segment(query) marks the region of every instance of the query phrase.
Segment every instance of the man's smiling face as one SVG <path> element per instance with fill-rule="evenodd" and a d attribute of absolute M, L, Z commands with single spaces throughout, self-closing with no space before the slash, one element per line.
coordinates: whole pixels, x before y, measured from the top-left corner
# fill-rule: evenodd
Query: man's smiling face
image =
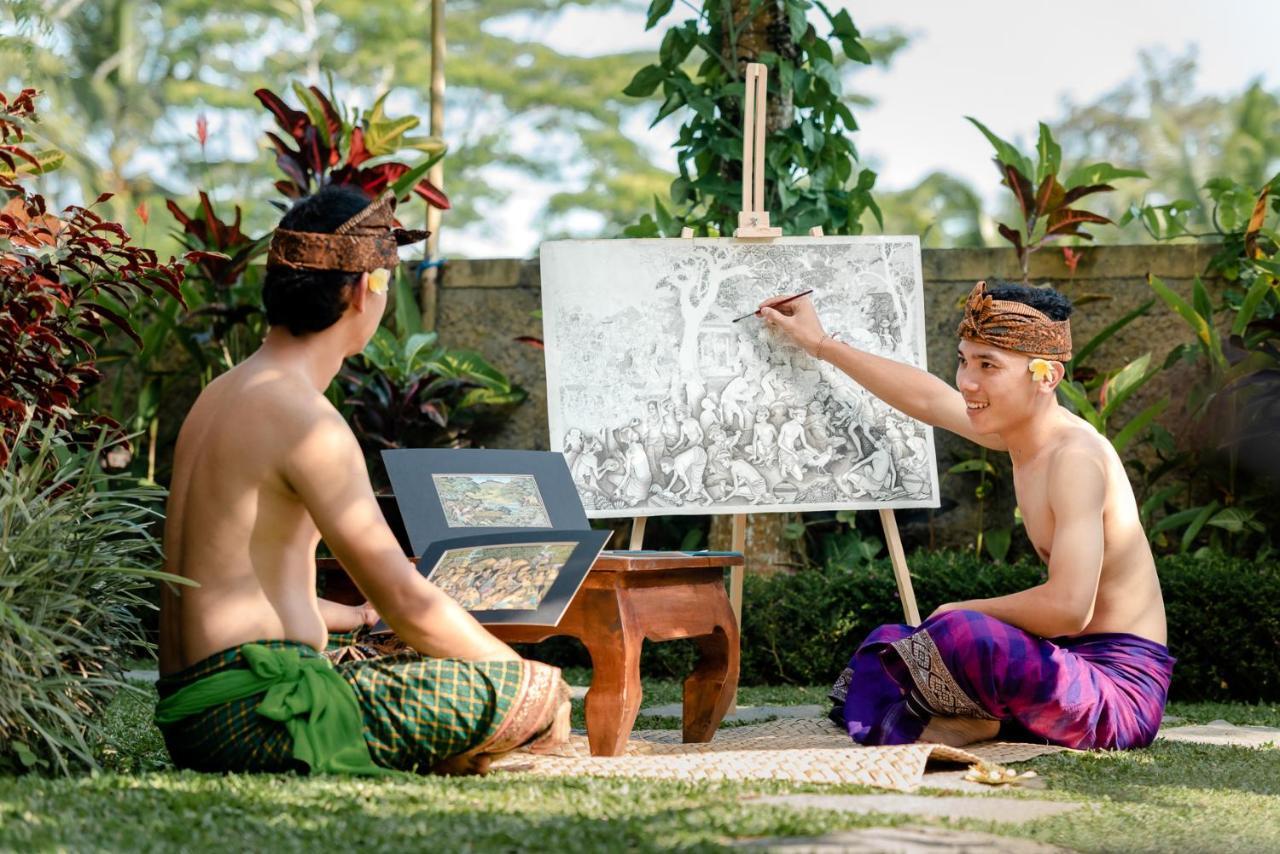
<path fill-rule="evenodd" d="M 970 421 L 976 430 L 985 433 L 997 433 L 1023 421 L 1033 413 L 1033 407 L 1040 384 L 1033 381 L 1028 369 L 1030 357 L 977 341 L 961 339 L 958 346 L 956 386 L 965 400 Z"/>

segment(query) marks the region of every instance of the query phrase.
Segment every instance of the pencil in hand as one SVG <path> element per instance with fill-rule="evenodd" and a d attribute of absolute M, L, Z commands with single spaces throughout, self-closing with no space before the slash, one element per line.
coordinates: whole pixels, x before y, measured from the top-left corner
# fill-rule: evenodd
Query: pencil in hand
<path fill-rule="evenodd" d="M 812 293 L 814 289 L 809 289 L 785 299 L 769 307 L 775 308 L 793 301 Z M 735 323 L 753 316 L 759 316 L 759 309 L 736 318 L 730 322 Z"/>

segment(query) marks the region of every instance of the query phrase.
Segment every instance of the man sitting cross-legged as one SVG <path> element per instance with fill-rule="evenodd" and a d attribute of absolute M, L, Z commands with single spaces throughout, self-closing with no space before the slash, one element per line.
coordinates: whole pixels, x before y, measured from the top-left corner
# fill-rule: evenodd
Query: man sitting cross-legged
<path fill-rule="evenodd" d="M 760 310 L 767 324 L 791 337 L 810 354 L 827 361 L 901 412 L 1011 456 L 1017 497 L 1029 539 L 1049 567 L 1045 583 L 1010 595 L 941 605 L 920 627 L 890 625 L 877 628 L 858 649 L 833 690 L 836 716 L 860 744 L 896 744 L 924 740 L 956 746 L 997 736 L 1039 740 L 1075 748 L 1129 748 L 1149 745 L 1159 728 L 1174 660 L 1167 651 L 1165 613 L 1155 566 L 1122 461 L 1105 437 L 1057 403 L 1055 390 L 1071 357 L 1070 302 L 1053 290 L 1005 285 L 989 289 L 980 281 L 969 296 L 961 324 L 955 389 L 922 370 L 855 349 L 828 336 L 808 298 Z"/>
<path fill-rule="evenodd" d="M 161 618 L 159 702 L 155 717 L 177 766 L 210 771 L 298 771 L 374 774 L 390 769 L 456 772 L 484 770 L 492 756 L 535 741 L 540 747 L 561 742 L 568 734 L 568 692 L 556 668 L 523 660 L 414 569 L 380 513 L 356 438 L 323 393 L 347 357 L 360 352 L 371 338 L 386 307 L 386 278 L 398 262 L 397 243 L 420 240 L 424 234 L 395 229 L 390 194 L 372 202 L 353 188 L 329 187 L 294 204 L 272 238 L 263 295 L 270 330 L 256 354 L 210 383 L 196 401 L 179 434 L 165 529 L 166 568 L 198 585 L 164 592 Z M 333 666 L 321 654 L 330 631 L 345 631 L 373 620 L 375 614 L 316 599 L 315 550 L 321 537 L 398 637 L 414 651 Z"/>

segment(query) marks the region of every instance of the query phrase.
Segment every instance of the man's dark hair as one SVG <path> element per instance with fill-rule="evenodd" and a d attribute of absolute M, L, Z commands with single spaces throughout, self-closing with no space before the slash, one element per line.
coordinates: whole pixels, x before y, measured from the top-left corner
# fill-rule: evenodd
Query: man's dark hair
<path fill-rule="evenodd" d="M 263 287 L 263 301 L 269 325 L 287 327 L 295 337 L 323 330 L 334 324 L 344 313 L 348 304 L 347 288 L 358 283 L 361 273 L 321 270 L 300 270 L 283 267 L 268 267 Z M 369 197 L 355 187 L 331 185 L 296 201 L 281 219 L 279 226 L 283 229 L 302 232 L 331 233 L 370 203 Z"/>
<path fill-rule="evenodd" d="M 1038 310 L 1055 322 L 1069 319 L 1073 309 L 1070 299 L 1061 293 L 1051 288 L 1039 288 L 988 279 L 987 294 L 994 299 L 1020 302 Z"/>

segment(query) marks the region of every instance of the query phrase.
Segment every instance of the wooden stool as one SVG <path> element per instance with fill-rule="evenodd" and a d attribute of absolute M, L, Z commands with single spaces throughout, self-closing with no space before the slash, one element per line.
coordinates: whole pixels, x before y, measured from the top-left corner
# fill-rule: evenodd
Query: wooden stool
<path fill-rule="evenodd" d="M 683 741 L 710 742 L 735 694 L 739 675 L 739 630 L 724 587 L 723 567 L 743 564 L 741 555 L 704 556 L 621 552 L 602 552 L 557 627 L 494 625 L 485 626 L 498 638 L 508 643 L 536 643 L 556 635 L 572 636 L 584 644 L 592 660 L 593 674 L 585 705 L 588 741 L 593 755 L 621 756 L 641 706 L 642 694 L 639 666 L 642 642 L 693 639 L 699 648 L 699 659 L 683 686 Z M 345 576 L 336 560 L 317 560 L 318 570 L 332 574 L 326 578 L 326 597 L 340 602 L 353 597 L 363 601 Z"/>

